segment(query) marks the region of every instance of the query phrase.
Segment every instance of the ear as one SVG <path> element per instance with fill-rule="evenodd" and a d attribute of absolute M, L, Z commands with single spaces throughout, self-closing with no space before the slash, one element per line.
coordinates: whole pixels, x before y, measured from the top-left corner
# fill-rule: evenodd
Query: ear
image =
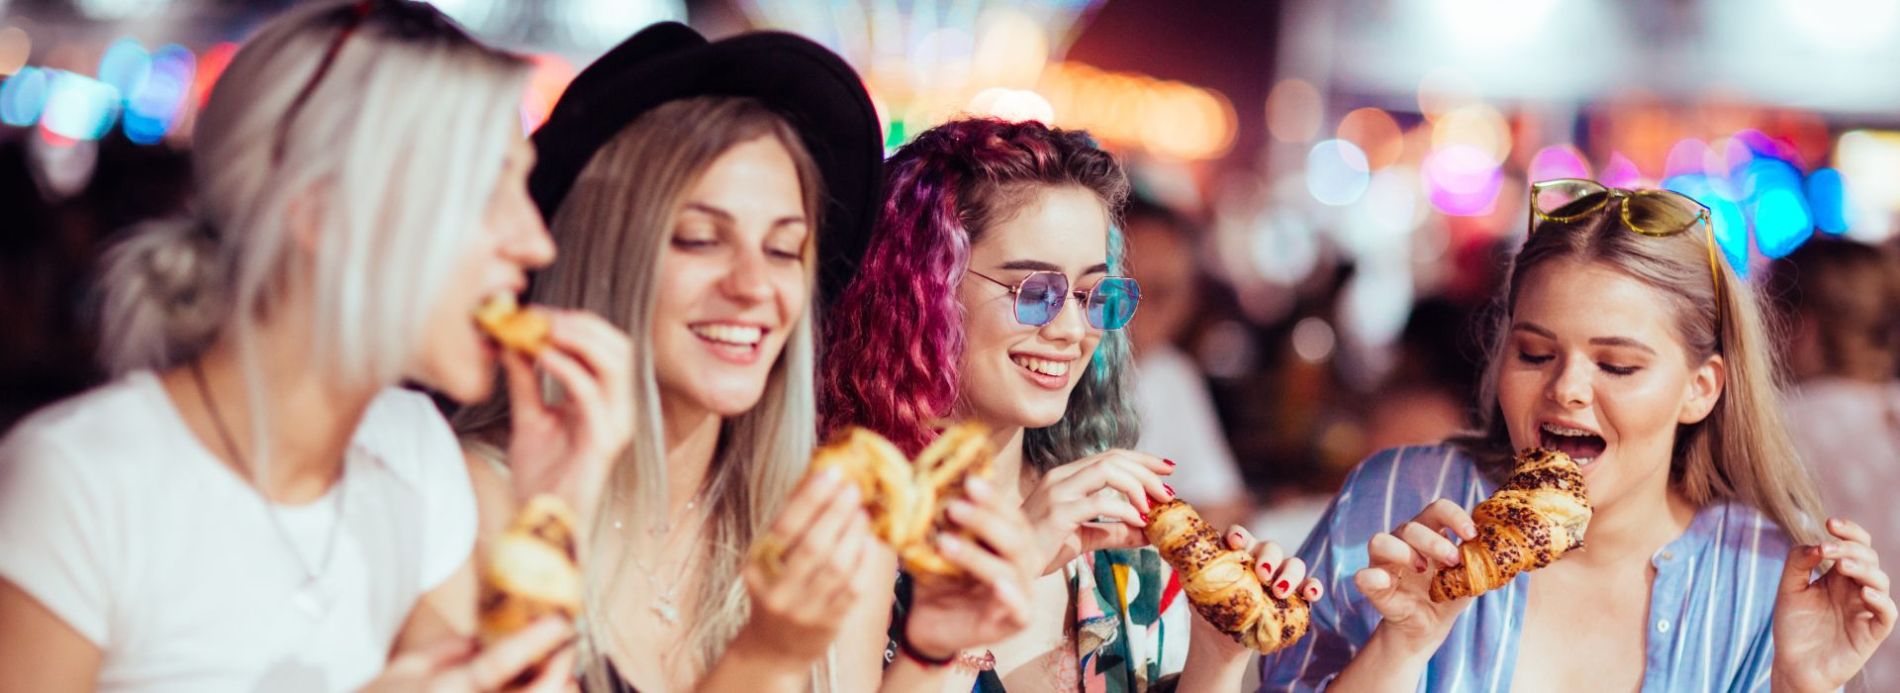
<path fill-rule="evenodd" d="M 1678 420 L 1680 424 L 1688 425 L 1701 422 L 1709 415 L 1725 390 L 1727 377 L 1726 363 L 1720 354 L 1711 356 L 1692 372 L 1692 377 L 1687 386 L 1686 396 L 1679 411 Z"/>

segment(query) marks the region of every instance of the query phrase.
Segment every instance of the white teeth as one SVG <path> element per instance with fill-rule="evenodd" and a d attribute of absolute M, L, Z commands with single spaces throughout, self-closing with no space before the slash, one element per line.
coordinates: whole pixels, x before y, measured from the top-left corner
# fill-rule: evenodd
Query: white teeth
<path fill-rule="evenodd" d="M 1024 368 L 1042 374 L 1057 377 L 1065 376 L 1069 368 L 1069 361 L 1055 361 L 1020 355 L 1013 355 L 1011 361 Z"/>
<path fill-rule="evenodd" d="M 725 324 L 701 324 L 689 327 L 698 336 L 709 341 L 748 347 L 755 346 L 761 341 L 764 330 L 758 326 Z"/>
<path fill-rule="evenodd" d="M 1577 437 L 1584 436 L 1592 436 L 1597 434 L 1586 430 L 1572 428 L 1561 426 L 1554 424 L 1546 423 L 1541 426 L 1543 431 L 1558 435 Z"/>

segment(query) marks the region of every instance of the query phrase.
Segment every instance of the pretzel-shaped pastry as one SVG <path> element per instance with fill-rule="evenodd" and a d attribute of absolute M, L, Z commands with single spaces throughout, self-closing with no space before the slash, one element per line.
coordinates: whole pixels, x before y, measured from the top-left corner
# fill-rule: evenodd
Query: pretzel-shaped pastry
<path fill-rule="evenodd" d="M 964 497 L 963 483 L 970 476 L 988 478 L 993 455 L 986 428 L 972 422 L 947 427 L 913 462 L 885 437 L 864 428 L 851 427 L 814 452 L 809 473 L 836 466 L 858 486 L 876 536 L 900 555 L 907 570 L 917 577 L 957 577 L 963 571 L 941 555 L 934 541 L 934 529 L 945 525 L 944 511 L 949 501 Z"/>

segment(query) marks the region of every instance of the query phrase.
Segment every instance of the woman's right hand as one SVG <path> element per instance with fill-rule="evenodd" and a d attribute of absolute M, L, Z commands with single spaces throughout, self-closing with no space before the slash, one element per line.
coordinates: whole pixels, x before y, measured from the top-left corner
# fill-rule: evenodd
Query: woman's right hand
<path fill-rule="evenodd" d="M 472 693 L 490 691 L 526 691 L 536 693 L 576 690 L 574 675 L 576 653 L 571 644 L 574 632 L 566 621 L 550 616 L 477 652 L 474 641 L 467 638 L 456 638 L 396 656 L 379 676 L 361 689 L 363 693 L 390 693 L 420 691 L 431 693 Z M 543 665 L 540 671 L 527 683 L 515 687 L 516 678 L 537 665 Z"/>
<path fill-rule="evenodd" d="M 551 493 L 567 501 L 577 513 L 581 530 L 592 528 L 601 490 L 606 487 L 613 464 L 629 443 L 633 426 L 632 341 L 625 333 L 591 312 L 535 307 L 550 316 L 549 342 L 534 361 L 511 350 L 502 356 L 511 409 L 511 428 L 508 458 L 518 503 L 539 493 Z M 544 403 L 537 365 L 559 383 L 565 394 L 565 400 L 552 405 Z"/>
<path fill-rule="evenodd" d="M 1476 538 L 1476 525 L 1465 510 L 1449 500 L 1439 499 L 1428 506 L 1410 521 L 1392 531 L 1375 534 L 1368 545 L 1369 565 L 1355 574 L 1354 583 L 1383 618 L 1377 630 L 1391 643 L 1412 654 L 1435 652 L 1448 635 L 1457 617 L 1471 602 L 1472 598 L 1462 598 L 1443 603 L 1432 603 L 1428 589 L 1438 568 L 1459 565 L 1462 560 L 1459 548 L 1442 533 L 1449 529 L 1466 541 Z"/>
<path fill-rule="evenodd" d="M 762 657 L 781 668 L 802 670 L 824 655 L 849 615 L 880 580 L 886 586 L 894 576 L 866 569 L 876 541 L 857 486 L 844 480 L 841 470 L 830 466 L 806 478 L 788 501 L 768 532 L 757 539 L 743 574 L 752 603 L 749 622 L 739 632 L 729 650 L 735 654 Z"/>
<path fill-rule="evenodd" d="M 1023 513 L 1029 519 L 1042 554 L 1042 575 L 1050 574 L 1083 553 L 1108 548 L 1126 548 L 1148 544 L 1144 531 L 1152 499 L 1171 500 L 1175 494 L 1159 477 L 1173 473 L 1173 463 L 1144 453 L 1115 448 L 1050 470 L 1023 503 Z M 1120 522 L 1094 523 L 1095 518 L 1111 518 Z M 1121 493 L 1102 493 L 1107 488 Z"/>

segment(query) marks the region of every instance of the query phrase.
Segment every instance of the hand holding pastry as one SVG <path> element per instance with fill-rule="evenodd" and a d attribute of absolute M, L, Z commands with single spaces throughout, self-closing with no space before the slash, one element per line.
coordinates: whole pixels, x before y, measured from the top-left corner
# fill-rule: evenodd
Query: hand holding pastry
<path fill-rule="evenodd" d="M 1513 473 L 1492 496 L 1478 505 L 1473 514 L 1477 532 L 1476 541 L 1468 540 L 1459 547 L 1460 559 L 1434 575 L 1430 596 L 1435 603 L 1473 596 L 1505 586 L 1520 573 L 1546 567 L 1570 551 L 1580 548 L 1592 511 L 1579 467 L 1565 453 L 1531 448 L 1519 453 Z"/>
<path fill-rule="evenodd" d="M 584 533 L 592 527 L 601 489 L 607 486 L 607 475 L 631 438 L 633 421 L 630 337 L 599 317 L 586 312 L 537 309 L 549 318 L 551 327 L 537 356 L 530 357 L 512 348 L 501 356 L 511 405 L 508 459 L 518 500 L 544 493 L 555 494 L 568 502 L 578 517 L 577 528 Z M 536 367 L 558 383 L 561 394 L 557 401 L 548 402 Z"/>
<path fill-rule="evenodd" d="M 1771 686 L 1775 692 L 1840 690 L 1862 667 L 1895 627 L 1897 613 L 1888 575 L 1884 571 L 1866 530 L 1851 521 L 1837 518 L 1829 520 L 1826 528 L 1833 538 L 1819 545 L 1794 546 L 1785 564 L 1773 617 L 1774 662 Z M 1828 559 L 1835 563 L 1817 578 L 1810 580 L 1810 573 Z"/>
<path fill-rule="evenodd" d="M 1223 537 L 1185 503 L 1174 499 L 1154 507 L 1145 533 L 1179 577 L 1184 593 L 1201 619 L 1228 640 L 1267 654 L 1297 642 L 1307 632 L 1309 617 L 1308 601 L 1320 595 L 1318 582 L 1304 579 L 1304 566 L 1298 558 L 1272 565 L 1281 552 L 1275 543 L 1255 544 L 1247 533 L 1238 527 Z"/>
<path fill-rule="evenodd" d="M 808 475 L 786 503 L 769 529 L 755 541 L 742 573 L 752 604 L 749 619 L 729 648 L 777 664 L 784 670 L 801 670 L 823 656 L 859 599 L 869 594 L 879 580 L 888 588 L 891 577 L 866 569 L 876 539 L 858 489 L 838 467 L 829 467 Z"/>

